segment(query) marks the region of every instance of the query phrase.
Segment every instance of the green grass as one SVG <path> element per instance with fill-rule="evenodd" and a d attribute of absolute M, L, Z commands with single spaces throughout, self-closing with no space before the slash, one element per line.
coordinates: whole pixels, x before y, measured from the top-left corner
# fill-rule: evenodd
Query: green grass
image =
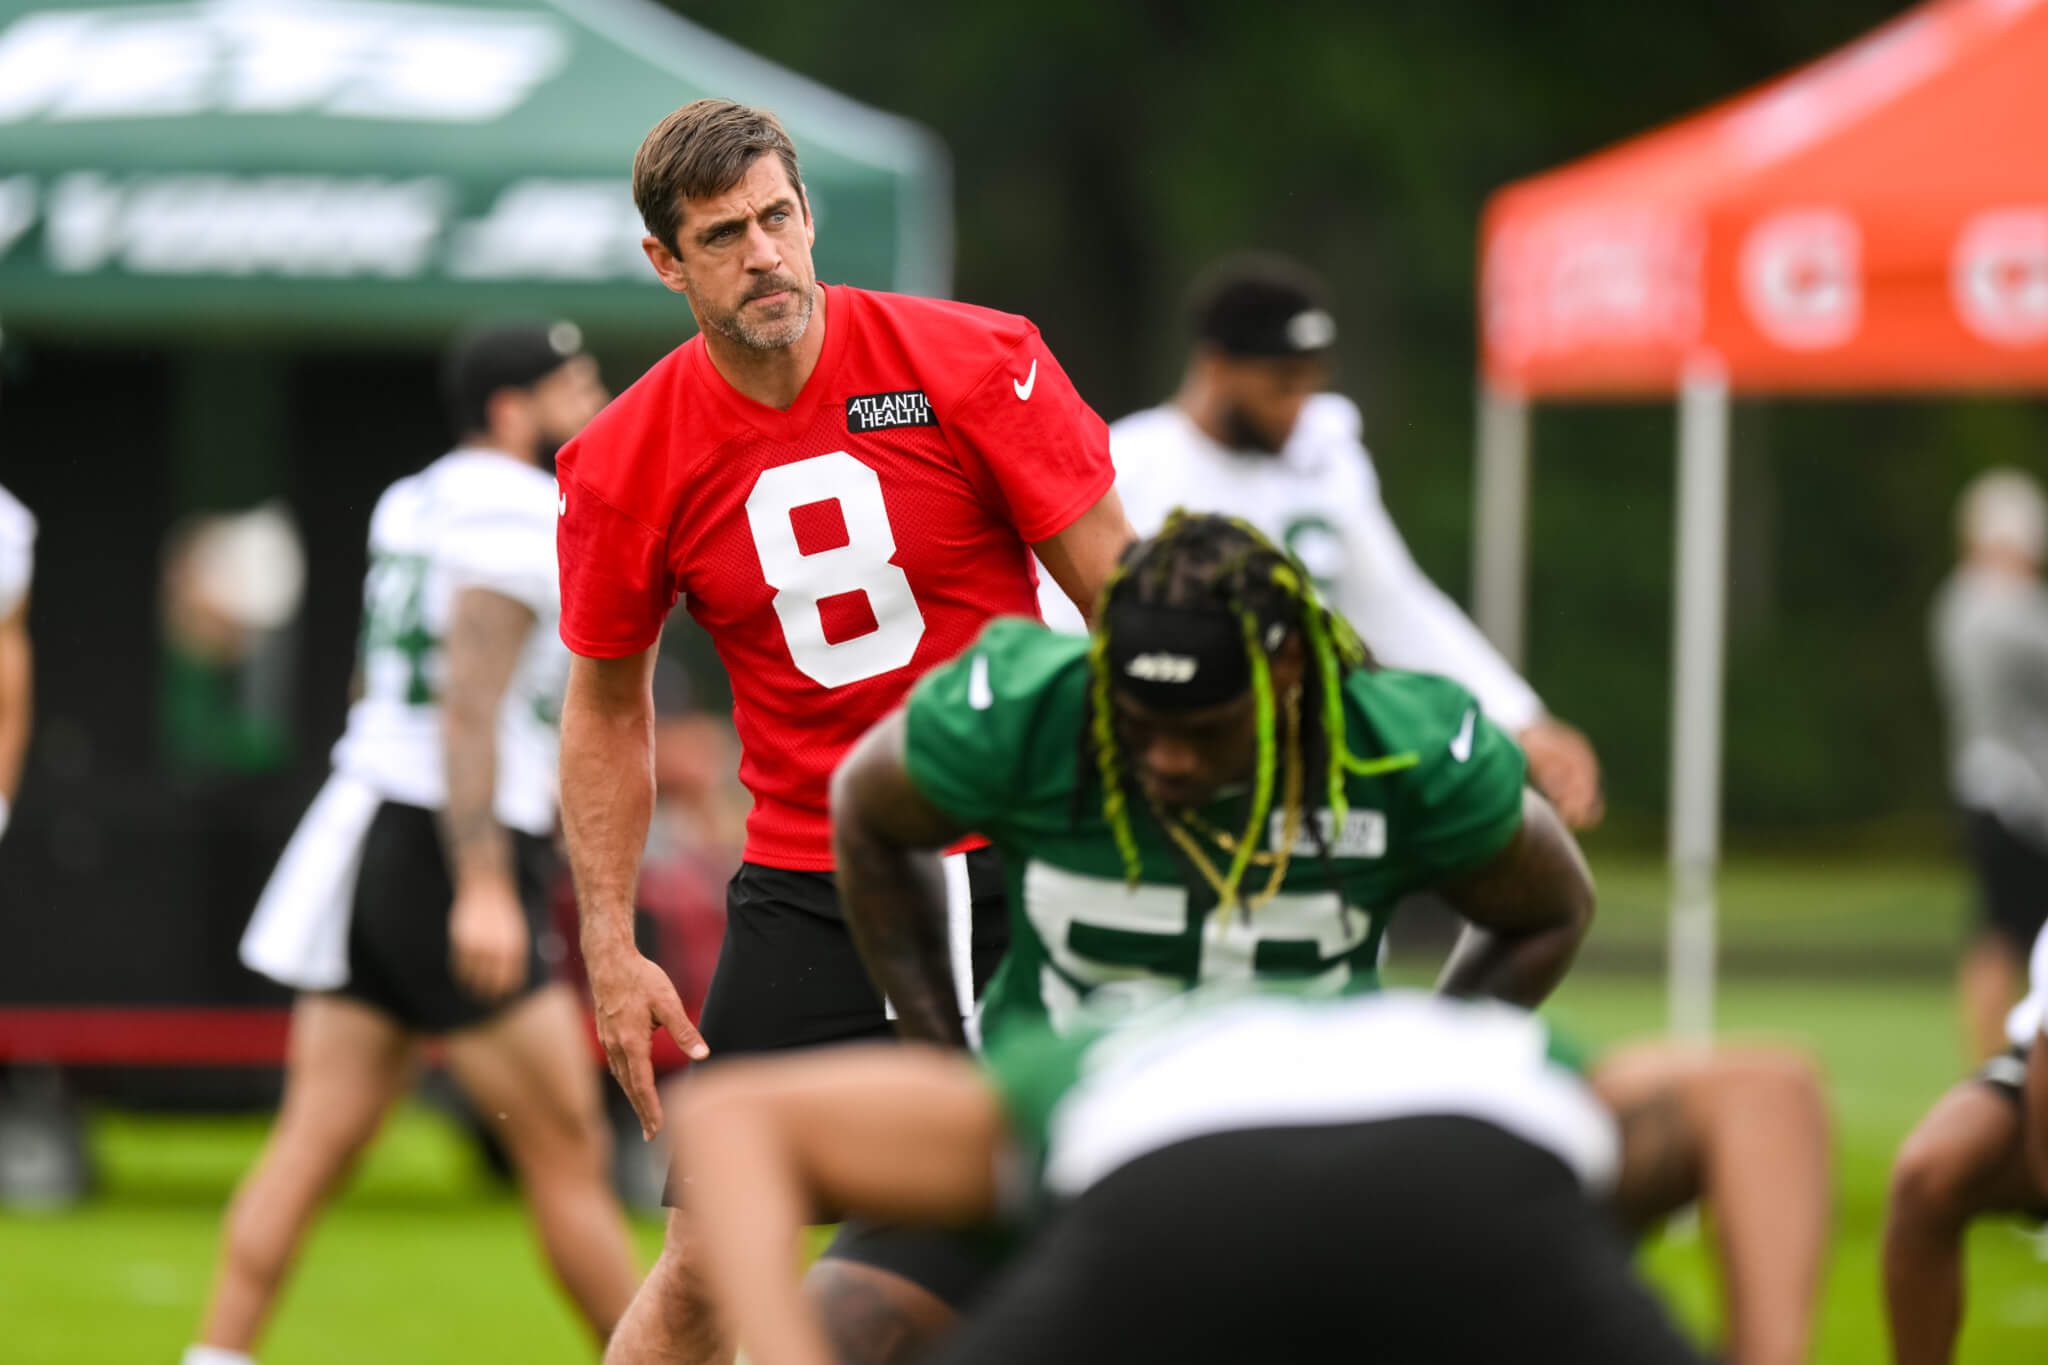
<path fill-rule="evenodd" d="M 1723 882 L 1725 937 L 1735 955 L 1768 965 L 1774 948 L 1823 961 L 1832 944 L 1847 959 L 1880 944 L 1890 964 L 1919 963 L 1918 971 L 1874 981 L 1729 975 L 1719 1000 L 1725 1028 L 1802 1043 L 1827 1067 L 1838 1127 L 1838 1227 L 1817 1359 L 1827 1365 L 1872 1365 L 1886 1358 L 1876 1270 L 1885 1173 L 1900 1139 L 1961 1068 L 1947 973 L 1965 904 L 1961 880 L 1949 869 L 1879 863 L 1743 862 Z M 423 1108 L 399 1114 L 312 1240 L 265 1347 L 265 1365 L 357 1365 L 361 1362 L 576 1361 L 594 1356 L 539 1260 L 516 1202 L 491 1180 L 458 1136 Z M 172 1362 L 191 1334 L 207 1285 L 221 1205 L 264 1135 L 263 1118 L 197 1119 L 100 1114 L 94 1128 L 106 1189 L 84 1209 L 46 1217 L 0 1216 L 0 1359 L 38 1365 Z M 1985 1225 L 1971 1239 L 1970 1313 L 1960 1360 L 1988 1365 L 2048 1359 L 2048 1269 L 2013 1225 Z M 1553 1013 L 1583 1038 L 1600 1043 L 1657 1030 L 1663 1017 L 1662 989 L 1654 982 L 1591 969 L 1566 985 Z M 1596 943 L 1642 954 L 1661 941 L 1662 879 L 1651 863 L 1599 859 L 1604 904 Z M 1715 1319 L 1715 1292 L 1698 1240 L 1678 1234 L 1647 1249 L 1644 1262 L 1686 1317 L 1704 1328 Z M 634 1229 L 647 1257 L 660 1237 L 650 1220 Z"/>

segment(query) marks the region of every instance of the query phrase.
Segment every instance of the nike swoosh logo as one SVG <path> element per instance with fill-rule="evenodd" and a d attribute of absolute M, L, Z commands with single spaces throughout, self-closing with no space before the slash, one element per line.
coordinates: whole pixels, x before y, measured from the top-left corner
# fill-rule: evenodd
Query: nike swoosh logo
<path fill-rule="evenodd" d="M 1475 735 L 1476 708 L 1470 708 L 1466 713 L 1459 730 L 1449 743 L 1449 751 L 1456 762 L 1463 763 L 1469 759 Z"/>
<path fill-rule="evenodd" d="M 558 516 L 566 516 L 566 493 L 558 490 Z"/>
<path fill-rule="evenodd" d="M 975 710 L 984 711 L 992 707 L 994 698 L 989 679 L 988 657 L 984 654 L 977 654 L 971 661 L 968 694 L 969 705 Z"/>
<path fill-rule="evenodd" d="M 1029 401 L 1035 386 L 1037 362 L 1034 357 L 1029 373 L 1024 381 L 1013 381 L 1013 387 L 1019 399 L 1023 401 Z"/>

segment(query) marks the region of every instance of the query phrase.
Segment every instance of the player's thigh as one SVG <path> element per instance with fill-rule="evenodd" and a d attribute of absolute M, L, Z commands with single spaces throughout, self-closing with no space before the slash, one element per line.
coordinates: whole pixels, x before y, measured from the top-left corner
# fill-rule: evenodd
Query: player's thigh
<path fill-rule="evenodd" d="M 486 1115 L 516 1160 L 574 1153 L 600 1155 L 604 1141 L 598 1077 L 575 996 L 568 986 L 556 982 L 529 994 L 484 1022 L 446 1036 L 448 1065 L 481 1114 Z"/>
<path fill-rule="evenodd" d="M 1961 1218 L 2002 1211 L 2037 1213 L 2048 1205 L 2048 1198 L 2031 1177 L 2025 1158 L 2020 1106 L 2017 1094 L 1981 1074 L 1952 1087 L 1918 1123 L 1902 1145 L 1892 1170 L 1891 1197 L 1894 1215 L 1935 1214 Z M 1997 1058 L 1985 1070 L 1996 1073 Z"/>
<path fill-rule="evenodd" d="M 284 1088 L 275 1142 L 332 1159 L 352 1154 L 373 1136 L 384 1115 L 411 1079 L 414 1038 L 397 1020 L 367 1004 L 340 995 L 302 994 L 293 1007 Z"/>

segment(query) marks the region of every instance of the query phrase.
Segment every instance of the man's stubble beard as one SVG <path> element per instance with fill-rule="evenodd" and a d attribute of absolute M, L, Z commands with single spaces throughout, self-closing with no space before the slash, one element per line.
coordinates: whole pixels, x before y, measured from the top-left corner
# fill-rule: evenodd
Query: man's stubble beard
<path fill-rule="evenodd" d="M 1285 437 L 1277 443 L 1235 403 L 1226 403 L 1222 417 L 1226 445 L 1231 449 L 1268 455 L 1278 455 L 1285 444 Z"/>
<path fill-rule="evenodd" d="M 763 352 L 784 349 L 792 345 L 806 333 L 814 312 L 817 298 L 817 284 L 800 285 L 795 279 L 777 278 L 766 281 L 730 312 L 708 319 L 711 330 L 748 349 Z M 783 318 L 761 325 L 750 323 L 743 310 L 754 298 L 787 289 L 799 297 L 800 302 Z"/>

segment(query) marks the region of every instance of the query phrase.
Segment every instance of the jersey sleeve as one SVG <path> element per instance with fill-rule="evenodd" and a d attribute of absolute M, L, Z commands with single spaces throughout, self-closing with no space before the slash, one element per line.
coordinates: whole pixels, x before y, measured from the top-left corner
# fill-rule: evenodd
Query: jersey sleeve
<path fill-rule="evenodd" d="M 556 599 L 554 532 L 549 508 L 539 500 L 546 487 L 528 480 L 516 485 L 483 490 L 483 496 L 451 500 L 455 508 L 439 531 L 437 548 L 441 563 L 456 588 L 480 587 L 516 600 L 543 617 L 553 613 Z"/>
<path fill-rule="evenodd" d="M 944 431 L 978 483 L 992 487 L 1021 539 L 1030 544 L 1044 541 L 1064 530 L 1108 492 L 1115 480 L 1106 424 L 1083 400 L 1034 327 L 941 419 Z"/>
<path fill-rule="evenodd" d="M 1354 428 L 1340 457 L 1333 499 L 1348 545 L 1347 568 L 1338 586 L 1337 603 L 1381 662 L 1391 667 L 1443 674 L 1470 688 L 1492 720 L 1516 732 L 1541 719 L 1544 709 L 1540 699 L 1455 603 L 1425 575 L 1412 556 L 1386 508 L 1369 453 L 1357 439 Z"/>
<path fill-rule="evenodd" d="M 928 801 L 965 829 L 994 836 L 1029 784 L 1023 771 L 1050 693 L 1062 675 L 1086 653 L 1086 640 L 1058 634 L 1024 618 L 1003 618 L 989 624 L 966 652 L 920 679 L 906 705 L 905 764 L 911 780 Z"/>
<path fill-rule="evenodd" d="M 1526 760 L 1518 744 L 1484 714 L 1471 694 L 1451 680 L 1427 675 L 1389 672 L 1363 675 L 1374 696 L 1371 711 L 1387 754 L 1413 753 L 1416 760 L 1402 780 L 1400 851 L 1416 868 L 1419 886 L 1441 883 L 1477 869 L 1504 849 L 1521 827 Z"/>
<path fill-rule="evenodd" d="M 4 489 L 0 489 L 0 620 L 12 616 L 28 595 L 33 576 L 33 547 L 36 531 L 34 516 Z"/>
<path fill-rule="evenodd" d="M 614 505 L 578 478 L 571 463 L 558 463 L 557 548 L 561 602 L 560 635 L 573 653 L 592 658 L 616 658 L 636 654 L 654 644 L 677 597 L 677 585 L 669 560 L 666 537 Z"/>

